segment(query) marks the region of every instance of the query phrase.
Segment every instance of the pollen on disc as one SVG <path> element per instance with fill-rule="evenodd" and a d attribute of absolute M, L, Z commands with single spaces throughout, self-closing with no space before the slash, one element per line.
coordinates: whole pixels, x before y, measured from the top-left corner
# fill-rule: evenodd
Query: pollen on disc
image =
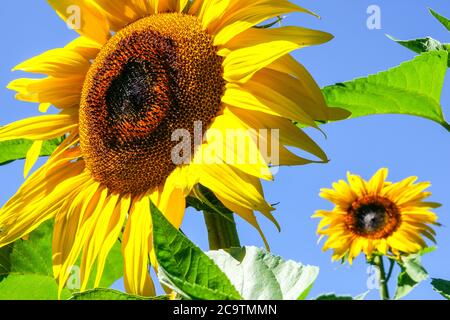
<path fill-rule="evenodd" d="M 80 108 L 80 139 L 81 149 L 88 169 L 95 180 L 107 186 L 112 192 L 137 194 L 146 192 L 160 185 L 176 167 L 172 160 L 171 152 L 178 142 L 172 140 L 172 133 L 177 129 L 185 129 L 193 135 L 196 122 L 200 121 L 205 129 L 209 125 L 221 109 L 221 100 L 225 86 L 223 75 L 222 58 L 218 56 L 211 37 L 202 27 L 198 19 L 192 16 L 171 13 L 155 15 L 142 19 L 126 27 L 113 36 L 101 50 L 90 69 L 84 84 Z"/>

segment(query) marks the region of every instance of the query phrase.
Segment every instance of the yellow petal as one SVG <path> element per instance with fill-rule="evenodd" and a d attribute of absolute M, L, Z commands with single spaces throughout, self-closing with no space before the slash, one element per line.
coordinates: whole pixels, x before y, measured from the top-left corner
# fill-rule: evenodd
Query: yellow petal
<path fill-rule="evenodd" d="M 264 243 L 267 250 L 270 251 L 270 247 L 268 242 L 261 228 L 253 211 L 247 208 L 245 208 L 234 203 L 223 198 L 218 194 L 215 194 L 217 198 L 221 201 L 223 205 L 233 212 L 237 214 L 242 218 L 249 223 L 257 230 L 261 237 Z"/>
<path fill-rule="evenodd" d="M 68 108 L 75 107 L 79 105 L 85 74 L 60 78 L 48 77 L 41 79 L 22 78 L 14 80 L 6 87 L 11 90 L 17 91 L 16 99 L 29 102 L 49 103 L 59 108 Z"/>
<path fill-rule="evenodd" d="M 259 211 L 270 220 L 279 228 L 279 225 L 271 213 L 274 209 L 265 201 L 261 185 L 259 179 L 238 171 L 227 165 L 209 164 L 211 165 L 201 165 L 201 174 L 199 182 L 204 186 L 210 189 L 216 194 L 220 194 L 222 198 L 241 206 L 255 211 Z"/>
<path fill-rule="evenodd" d="M 93 40 L 102 45 L 106 43 L 110 36 L 109 25 L 106 18 L 101 10 L 95 2 L 88 0 L 48 0 L 49 3 L 61 18 L 71 26 L 73 27 L 76 32 Z"/>
<path fill-rule="evenodd" d="M 165 216 L 172 225 L 178 229 L 181 225 L 183 220 L 186 207 L 186 203 L 185 199 L 186 195 L 184 189 L 177 186 L 179 179 L 178 171 L 174 171 L 166 180 L 164 184 L 163 190 L 161 194 L 161 198 L 158 205 L 157 205 L 159 209 Z"/>
<path fill-rule="evenodd" d="M 227 84 L 225 93 L 222 98 L 222 102 L 231 106 L 244 109 L 262 112 L 302 123 L 313 127 L 317 127 L 315 121 L 294 102 L 285 97 L 275 90 L 261 83 L 254 81 L 250 81 L 244 85 L 232 84 Z"/>
<path fill-rule="evenodd" d="M 78 230 L 81 212 L 86 202 L 89 202 L 97 190 L 97 187 L 89 179 L 80 185 L 80 192 L 74 192 L 72 196 L 67 198 L 55 218 L 55 224 L 53 233 L 52 244 L 53 257 L 52 258 L 54 277 L 60 280 L 60 288 L 64 286 L 67 279 L 73 266 L 70 262 L 67 264 L 67 259 L 72 249 L 73 243 Z M 61 271 L 64 264 L 70 266 L 63 272 Z"/>
<path fill-rule="evenodd" d="M 285 0 L 272 1 L 274 0 L 261 0 L 257 1 L 253 0 L 232 0 L 231 3 L 217 27 L 214 31 L 216 35 L 213 43 L 217 46 L 226 44 L 230 40 L 237 35 L 266 20 L 280 15 L 292 12 L 301 12 L 310 13 L 309 11 Z"/>
<path fill-rule="evenodd" d="M 188 2 L 187 0 L 159 0 L 159 3 L 158 10 L 160 13 L 169 12 L 182 12 L 186 6 Z"/>
<path fill-rule="evenodd" d="M 66 133 L 78 127 L 77 121 L 73 116 L 66 114 L 59 114 L 57 115 L 53 115 L 37 116 L 17 121 L 0 128 L 0 141 L 4 141 L 8 140 L 17 139 L 44 140 L 60 137 Z"/>
<path fill-rule="evenodd" d="M 367 195 L 368 193 L 367 186 L 367 182 L 359 176 L 358 175 L 354 175 L 349 172 L 347 174 L 348 181 L 351 188 L 358 196 L 359 197 L 363 197 Z"/>
<path fill-rule="evenodd" d="M 149 197 L 144 197 L 133 202 L 123 237 L 122 248 L 124 259 L 124 280 L 125 288 L 128 293 L 145 296 L 155 296 L 155 289 L 149 274 L 149 270 L 148 257 L 150 252 L 149 243 L 149 239 L 152 227 L 151 222 Z"/>
<path fill-rule="evenodd" d="M 123 196 L 120 200 L 109 222 L 109 225 L 107 231 L 107 235 L 101 247 L 98 255 L 97 270 L 97 274 L 95 280 L 94 286 L 97 287 L 100 285 L 101 278 L 104 268 L 107 257 L 109 252 L 117 241 L 121 233 L 124 222 L 130 206 L 130 196 Z"/>
<path fill-rule="evenodd" d="M 198 156 L 201 156 L 201 162 L 207 163 L 226 164 L 230 165 L 244 172 L 263 179 L 272 180 L 273 178 L 267 163 L 259 149 L 261 144 L 257 145 L 258 133 L 255 129 L 245 125 L 237 116 L 225 109 L 223 114 L 216 118 L 206 133 L 206 143 L 202 145 L 201 149 L 196 156 L 193 163 L 198 163 Z"/>
<path fill-rule="evenodd" d="M 112 31 L 118 31 L 127 25 L 132 23 L 136 21 L 141 18 L 148 16 L 148 15 L 157 13 L 158 9 L 158 0 L 132 0 L 122 1 L 100 0 L 95 0 L 107 18 L 111 27 Z"/>
<path fill-rule="evenodd" d="M 217 21 L 223 15 L 230 3 L 230 0 L 211 0 L 209 1 L 203 1 L 203 5 L 202 5 L 198 16 L 202 23 L 204 29 L 207 29 L 212 23 Z"/>
<path fill-rule="evenodd" d="M 388 174 L 388 169 L 384 168 L 383 168 L 378 171 L 377 172 L 368 183 L 367 185 L 368 193 L 369 193 L 373 195 L 379 195 L 385 184 L 386 179 Z"/>
<path fill-rule="evenodd" d="M 330 41 L 334 37 L 330 34 L 325 32 L 293 26 L 287 26 L 289 27 L 269 28 L 252 28 L 245 31 L 235 37 L 224 45 L 224 47 L 232 51 L 246 47 L 254 46 L 265 42 L 280 41 L 289 41 L 297 44 L 303 47 L 320 44 Z"/>
<path fill-rule="evenodd" d="M 329 109 L 324 100 L 320 90 L 317 92 L 316 88 L 306 88 L 305 85 L 314 86 L 318 89 L 318 85 L 312 80 L 304 84 L 304 81 L 285 73 L 265 68 L 256 73 L 250 82 L 257 82 L 277 92 L 284 97 L 295 103 L 297 107 L 314 120 L 319 121 L 326 121 L 330 118 L 329 113 Z M 320 96 L 315 95 L 320 93 Z"/>
<path fill-rule="evenodd" d="M 95 58 L 99 52 L 102 46 L 88 37 L 80 36 L 69 43 L 64 47 L 68 49 L 78 53 L 86 59 L 91 60 Z"/>
<path fill-rule="evenodd" d="M 105 240 L 108 235 L 108 229 L 110 221 L 114 218 L 113 215 L 117 213 L 116 208 L 119 198 L 119 194 L 111 194 L 106 199 L 103 208 L 99 203 L 101 214 L 95 217 L 95 220 L 89 233 L 87 239 L 83 252 L 80 269 L 81 281 L 81 286 L 80 290 L 83 291 L 86 289 L 90 275 L 93 269 L 93 266 L 104 244 Z M 97 276 L 97 281 L 101 278 Z"/>
<path fill-rule="evenodd" d="M 76 226 L 76 229 L 72 229 L 74 234 L 73 238 L 69 236 L 70 244 L 70 250 L 63 262 L 58 280 L 59 282 L 59 289 L 61 292 L 67 280 L 71 269 L 75 264 L 83 248 L 89 241 L 89 237 L 94 229 L 100 215 L 107 196 L 108 190 L 100 186 L 99 183 L 92 181 L 87 188 L 80 192 L 79 202 L 74 202 L 74 204 L 68 212 L 70 215 L 68 224 L 73 224 L 72 228 Z M 86 258 L 84 257 L 81 262 L 80 273 L 80 279 L 82 283 L 86 281 L 86 277 L 90 270 L 86 270 Z"/>
<path fill-rule="evenodd" d="M 35 73 L 46 74 L 51 76 L 60 77 L 75 75 L 86 74 L 90 66 L 90 62 L 77 52 L 64 48 L 59 48 L 50 50 L 21 63 L 14 68 L 13 71 L 18 70 Z"/>
<path fill-rule="evenodd" d="M 26 158 L 24 168 L 24 179 L 28 176 L 30 171 L 38 159 L 39 158 L 43 143 L 43 140 L 35 140 L 32 145 L 28 151 L 26 155 Z"/>
<path fill-rule="evenodd" d="M 247 123 L 250 127 L 258 129 L 279 129 L 280 144 L 281 143 L 285 145 L 297 147 L 312 154 L 325 161 L 328 159 L 323 150 L 309 136 L 296 126 L 289 120 L 281 117 L 271 115 L 261 112 L 254 111 L 250 113 L 242 109 L 230 106 L 226 106 L 230 111 L 238 116 L 243 122 Z"/>
<path fill-rule="evenodd" d="M 233 51 L 227 55 L 223 62 L 224 72 L 224 79 L 230 82 L 244 83 L 251 79 L 251 78 L 255 73 L 269 65 L 281 57 L 301 47 L 300 45 L 294 42 L 283 40 L 275 41 L 262 43 L 251 47 L 246 47 Z"/>
<path fill-rule="evenodd" d="M 58 168 L 58 170 L 52 174 L 47 173 L 48 167 L 43 166 L 30 176 L 17 192 L 0 210 L 0 246 L 4 246 L 28 234 L 45 221 L 55 216 L 67 196 L 82 183 L 86 180 L 85 176 L 80 174 L 84 167 L 82 162 L 76 163 L 68 163 L 63 167 Z"/>

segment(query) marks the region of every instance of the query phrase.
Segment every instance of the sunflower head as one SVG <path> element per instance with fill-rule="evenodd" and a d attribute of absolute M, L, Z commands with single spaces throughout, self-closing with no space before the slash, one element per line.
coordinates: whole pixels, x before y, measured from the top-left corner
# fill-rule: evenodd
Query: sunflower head
<path fill-rule="evenodd" d="M 348 182 L 341 180 L 333 185 L 333 189 L 322 189 L 320 196 L 332 202 L 336 206 L 330 211 L 318 210 L 313 217 L 321 218 L 318 228 L 318 233 L 323 237 L 328 237 L 323 247 L 324 252 L 329 249 L 334 250 L 333 261 L 347 258 L 350 263 L 363 251 L 369 259 L 373 254 L 391 255 L 397 257 L 402 254 L 415 254 L 428 245 L 423 241 L 423 236 L 434 242 L 435 231 L 428 225 L 437 225 L 437 216 L 430 209 L 440 207 L 438 203 L 422 201 L 432 194 L 425 191 L 431 184 L 427 182 L 415 183 L 418 177 L 410 177 L 397 183 L 386 182 L 388 170 L 383 168 L 378 171 L 368 182 L 359 176 L 348 173 Z"/>
<path fill-rule="evenodd" d="M 221 109 L 221 97 L 225 89 L 222 64 L 223 58 L 218 55 L 211 36 L 204 31 L 198 17 L 176 13 L 164 13 L 143 18 L 122 29 L 101 49 L 89 71 L 84 83 L 80 106 L 80 141 L 87 167 L 95 179 L 108 186 L 110 190 L 121 193 L 142 193 L 153 189 L 162 183 L 175 168 L 170 154 L 178 142 L 171 138 L 175 130 L 187 130 L 192 136 L 196 121 L 208 126 Z"/>
<path fill-rule="evenodd" d="M 47 0 L 59 16 L 69 23 L 73 18 L 68 8 L 76 5 L 80 10 L 79 37 L 62 47 L 50 50 L 19 64 L 15 69 L 44 76 L 15 79 L 7 87 L 17 92 L 16 99 L 40 104 L 38 110 L 45 113 L 50 106 L 58 108 L 58 113 L 35 116 L 0 127 L 0 141 L 27 139 L 34 141 L 26 160 L 26 176 L 36 161 L 44 141 L 60 137 L 66 137 L 44 165 L 33 173 L 13 197 L 0 210 L 0 248 L 29 233 L 46 220 L 55 219 L 53 242 L 53 270 L 61 291 L 69 277 L 70 268 L 80 259 L 81 290 L 86 290 L 91 273 L 96 270 L 95 287 L 99 286 L 106 259 L 115 241 L 121 238 L 124 261 L 124 282 L 127 292 L 139 295 L 152 295 L 155 291 L 149 272 L 149 263 L 153 263 L 152 224 L 150 217 L 150 202 L 154 203 L 175 227 L 181 227 L 186 207 L 186 199 L 200 186 L 204 186 L 227 208 L 253 225 L 265 240 L 257 219 L 256 211 L 279 226 L 272 214 L 273 208 L 265 199 L 260 179 L 273 180 L 271 168 L 275 165 L 301 165 L 327 161 L 326 154 L 295 122 L 314 127 L 320 122 L 342 119 L 350 115 L 345 110 L 328 107 L 319 87 L 305 68 L 290 54 L 295 50 L 329 41 L 332 37 L 329 33 L 293 26 L 261 28 L 277 16 L 297 12 L 312 14 L 307 10 L 287 0 Z M 292 146 L 309 154 L 306 159 L 291 151 Z"/>

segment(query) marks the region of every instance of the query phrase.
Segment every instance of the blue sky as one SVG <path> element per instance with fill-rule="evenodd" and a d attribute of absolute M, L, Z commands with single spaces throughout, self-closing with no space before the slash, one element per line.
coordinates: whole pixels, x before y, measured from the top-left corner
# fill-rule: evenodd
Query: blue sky
<path fill-rule="evenodd" d="M 316 209 L 331 209 L 331 204 L 318 197 L 319 189 L 330 186 L 332 182 L 345 177 L 348 170 L 368 178 L 380 167 L 389 167 L 391 180 L 397 181 L 411 175 L 417 175 L 420 179 L 432 182 L 433 201 L 441 202 L 444 206 L 436 211 L 443 226 L 437 230 L 438 250 L 424 258 L 424 264 L 432 277 L 450 279 L 450 217 L 448 210 L 450 203 L 448 183 L 450 179 L 450 159 L 449 134 L 437 124 L 418 118 L 403 116 L 375 116 L 331 124 L 323 127 L 328 136 L 327 140 L 319 132 L 310 132 L 325 150 L 332 161 L 328 164 L 281 169 L 273 183 L 265 183 L 266 196 L 271 203 L 278 203 L 276 216 L 282 227 L 282 232 L 278 233 L 272 224 L 261 217 L 260 221 L 275 254 L 307 264 L 319 265 L 320 275 L 311 293 L 312 298 L 323 292 L 332 292 L 356 295 L 367 291 L 367 267 L 362 256 L 351 266 L 332 263 L 330 252 L 322 253 L 315 233 L 317 221 L 309 218 Z M 450 16 L 450 7 L 440 0 L 428 1 L 416 0 L 378 1 L 352 0 L 341 1 L 329 0 L 303 0 L 294 2 L 313 10 L 321 16 L 321 20 L 302 14 L 294 14 L 285 20 L 285 25 L 298 25 L 324 30 L 335 34 L 335 39 L 328 44 L 298 51 L 295 55 L 310 71 L 321 86 L 344 81 L 388 69 L 414 57 L 413 53 L 387 39 L 385 33 L 403 39 L 428 36 L 450 43 L 450 35 L 427 11 L 428 6 L 446 16 Z M 44 0 L 18 0 L 14 1 L 3 1 L 0 16 L 2 31 L 2 49 L 0 55 L 0 125 L 38 113 L 35 105 L 14 100 L 14 93 L 6 89 L 6 84 L 22 74 L 10 72 L 12 67 L 24 60 L 51 48 L 60 47 L 75 37 L 73 31 L 69 31 Z M 19 161 L 0 168 L 0 177 L 3 183 L 0 187 L 0 204 L 6 202 L 23 182 L 22 174 L 23 162 Z M 182 228 L 185 233 L 203 249 L 207 249 L 207 237 L 201 214 L 189 210 Z M 238 224 L 242 244 L 263 246 L 256 231 L 239 219 Z M 366 25 L 368 6 L 375 4 L 381 8 L 382 30 L 369 30 Z M 440 299 L 439 295 L 433 292 L 429 283 L 425 281 L 408 297 L 414 299 Z M 450 76 L 446 82 L 442 99 L 445 113 L 450 115 Z M 368 298 L 378 298 L 378 292 L 371 291 Z"/>

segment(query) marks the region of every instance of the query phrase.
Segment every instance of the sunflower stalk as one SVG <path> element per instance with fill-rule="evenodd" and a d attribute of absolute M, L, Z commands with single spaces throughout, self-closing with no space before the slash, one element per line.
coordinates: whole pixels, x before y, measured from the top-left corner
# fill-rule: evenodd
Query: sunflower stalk
<path fill-rule="evenodd" d="M 383 257 L 379 255 L 378 255 L 374 257 L 373 261 L 374 265 L 378 267 L 379 273 L 379 274 L 380 296 L 382 300 L 390 300 L 388 285 L 388 279 L 386 276 L 386 274 L 384 266 Z"/>
<path fill-rule="evenodd" d="M 234 220 L 233 213 L 223 213 L 224 216 L 220 215 L 216 213 L 212 213 L 205 211 L 203 212 L 208 234 L 208 238 L 210 250 L 228 249 L 234 247 L 241 247 L 235 221 Z"/>
<path fill-rule="evenodd" d="M 390 282 L 388 281 L 390 280 L 393 273 L 393 271 L 395 264 L 395 260 L 388 258 L 390 263 L 389 269 L 387 274 L 386 281 L 386 282 Z"/>
<path fill-rule="evenodd" d="M 193 207 L 198 210 L 203 212 L 205 222 L 207 229 L 210 250 L 228 249 L 234 247 L 241 247 L 236 225 L 232 211 L 225 207 L 214 194 L 211 190 L 201 185 L 197 185 L 193 191 L 193 197 L 188 198 L 188 205 Z"/>

